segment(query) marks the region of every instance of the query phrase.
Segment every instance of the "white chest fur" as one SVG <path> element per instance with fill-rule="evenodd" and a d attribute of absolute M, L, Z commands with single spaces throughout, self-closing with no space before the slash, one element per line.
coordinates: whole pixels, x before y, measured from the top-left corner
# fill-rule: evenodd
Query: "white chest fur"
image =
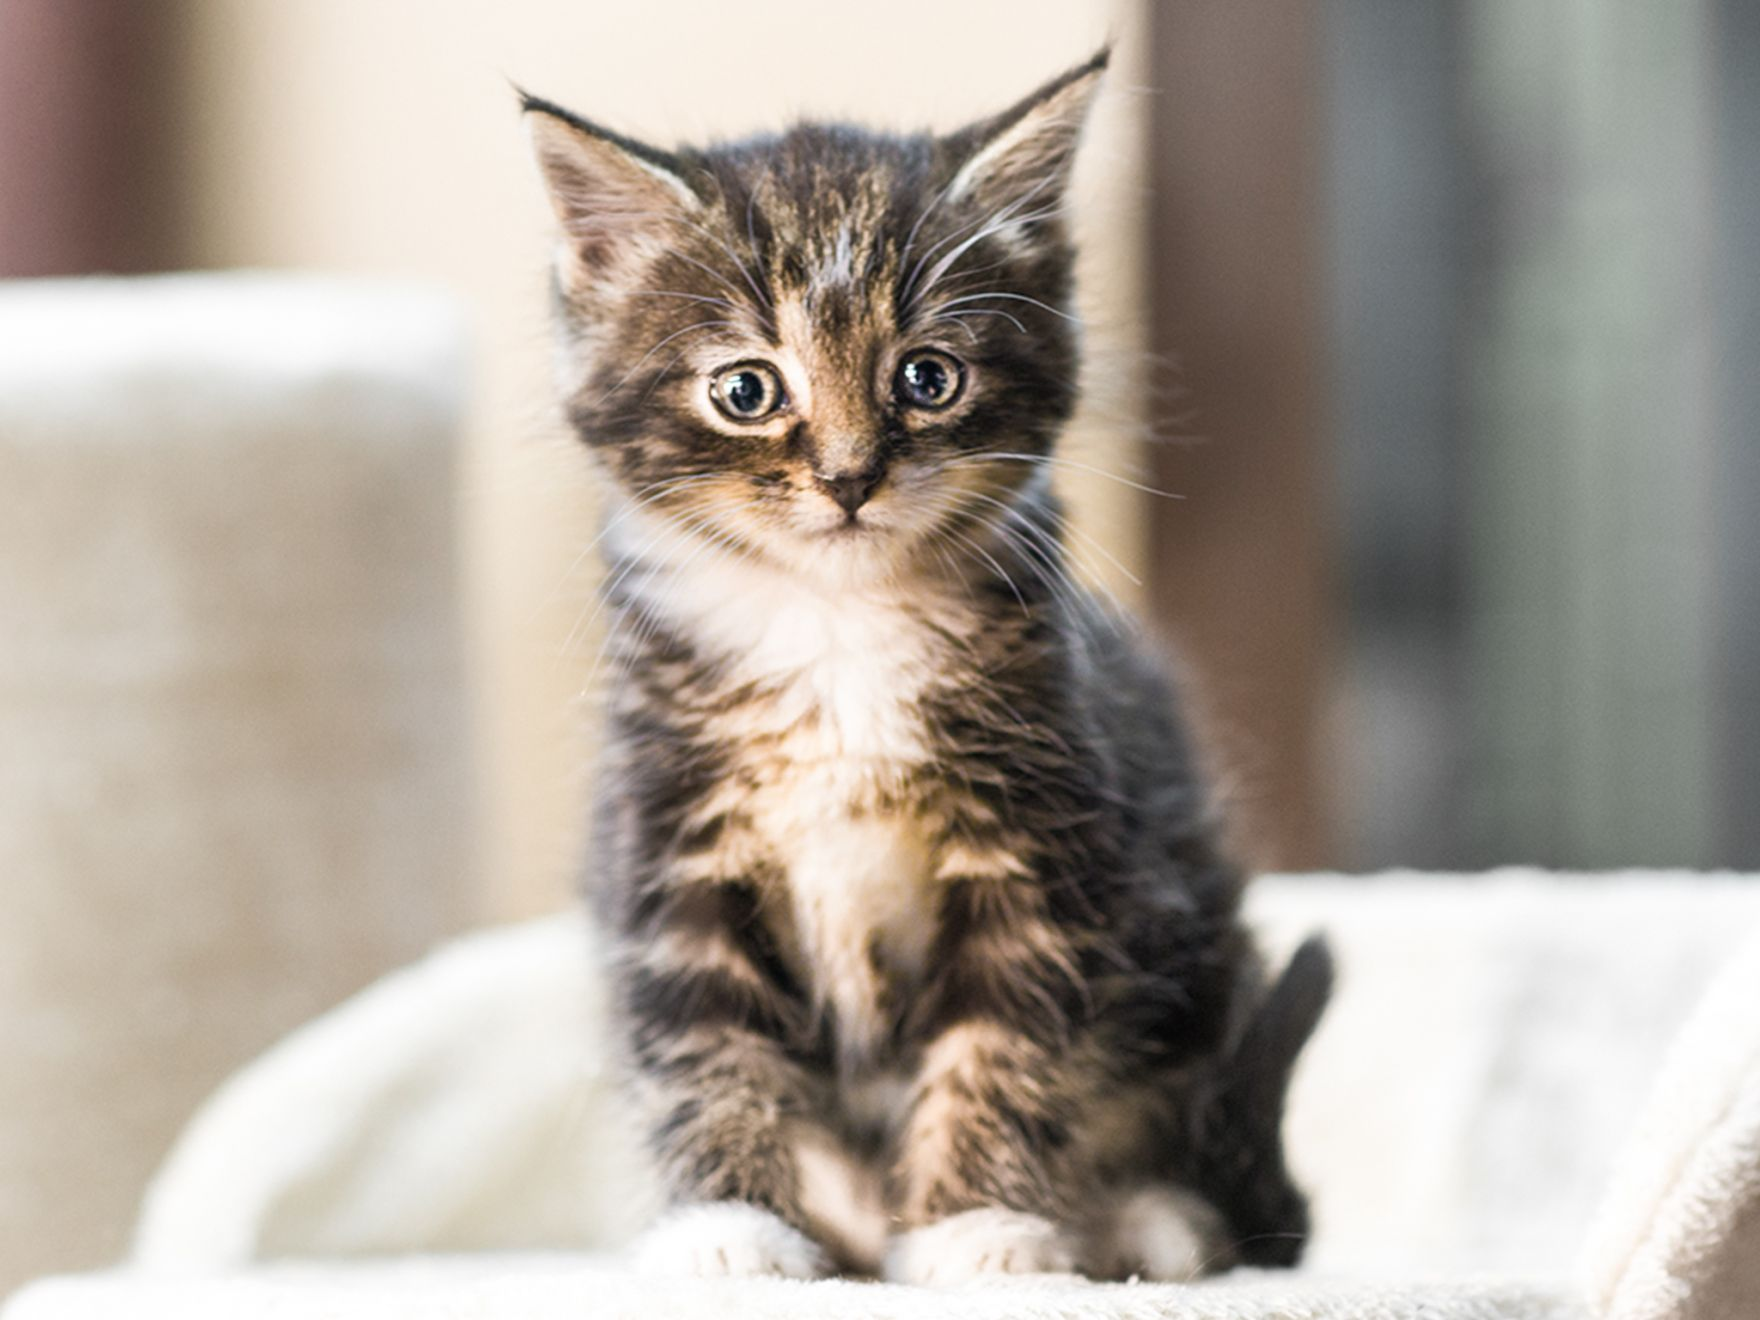
<path fill-rule="evenodd" d="M 931 757 L 919 699 L 945 662 L 942 637 L 900 602 L 860 591 L 831 592 L 752 566 L 723 563 L 669 582 L 665 608 L 700 646 L 728 657 L 734 681 L 756 685 L 767 694 L 719 716 L 712 732 L 735 752 L 727 789 L 762 853 L 779 867 L 785 879 L 800 956 L 818 1001 L 833 1011 L 849 1063 L 867 1057 L 885 1025 L 887 987 L 920 974 L 933 935 L 936 897 L 931 886 L 934 825 L 904 797 L 904 785 Z"/>

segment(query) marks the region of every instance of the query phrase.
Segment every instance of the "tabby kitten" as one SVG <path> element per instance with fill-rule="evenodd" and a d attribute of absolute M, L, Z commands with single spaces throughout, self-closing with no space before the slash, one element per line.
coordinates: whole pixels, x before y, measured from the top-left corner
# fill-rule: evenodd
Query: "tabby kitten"
<path fill-rule="evenodd" d="M 1068 574 L 1051 450 L 1077 399 L 1078 346 L 1063 193 L 1104 52 L 997 116 L 948 136 L 885 136 L 815 123 L 733 145 L 662 152 L 526 96 L 537 156 L 563 230 L 555 283 L 567 413 L 616 495 L 603 536 L 613 679 L 590 885 L 616 943 L 616 997 L 635 1095 L 675 1206 L 642 1242 L 642 1259 L 664 1270 L 813 1276 L 841 1269 L 924 1283 L 995 1272 L 1065 1271 L 1184 1278 L 1224 1261 L 1293 1262 L 1306 1231 L 1306 1205 L 1285 1174 L 1278 1131 L 1287 1070 L 1325 1000 L 1327 959 L 1311 946 L 1269 993 L 1237 914 L 1242 876 L 1222 853 L 1166 678 L 1151 656 Z"/>

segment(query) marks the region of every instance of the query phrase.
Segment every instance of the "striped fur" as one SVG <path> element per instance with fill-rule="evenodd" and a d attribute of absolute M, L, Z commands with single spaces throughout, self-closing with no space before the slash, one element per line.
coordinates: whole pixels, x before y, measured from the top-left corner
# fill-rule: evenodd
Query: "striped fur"
<path fill-rule="evenodd" d="M 1283 1171 L 1275 1123 L 1256 1122 L 1240 1160 L 1221 1150 L 1246 1129 L 1213 1101 L 1251 1089 L 1226 1080 L 1262 988 L 1238 915 L 1241 875 L 1221 852 L 1168 681 L 1130 628 L 1101 609 L 1069 575 L 1048 458 L 1075 401 L 1078 352 L 1063 202 L 1070 162 L 1103 55 L 993 119 L 951 136 L 883 136 L 821 124 L 731 146 L 661 153 L 528 97 L 536 148 L 563 229 L 556 292 L 568 413 L 616 496 L 606 529 L 609 721 L 590 888 L 619 945 L 619 1000 L 634 1094 L 682 1214 L 658 1229 L 683 1268 L 812 1273 L 802 1233 L 838 1268 L 942 1280 L 988 1269 L 1150 1269 L 1153 1259 L 1195 1260 L 1191 1243 L 1121 1258 L 1110 1212 L 1132 1192 L 1136 1232 L 1204 1199 L 1205 1262 L 1264 1256 L 1235 1238 L 1303 1232 L 1305 1210 Z M 715 379 L 747 362 L 774 373 L 787 399 L 774 415 L 742 422 L 717 401 Z M 926 407 L 903 392 L 904 363 L 928 349 L 961 365 L 960 385 L 945 406 Z M 1230 1224 L 1229 1207 L 1276 1204 L 1290 1223 Z M 1224 1186 L 1250 1163 L 1276 1196 Z"/>

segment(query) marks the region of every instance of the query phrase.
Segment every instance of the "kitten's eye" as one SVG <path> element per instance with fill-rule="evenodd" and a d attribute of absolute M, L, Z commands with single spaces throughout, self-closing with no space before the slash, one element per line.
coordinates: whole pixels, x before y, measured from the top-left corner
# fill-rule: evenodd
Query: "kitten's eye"
<path fill-rule="evenodd" d="M 964 372 L 960 363 L 947 354 L 931 350 L 923 350 L 908 355 L 899 366 L 894 391 L 900 401 L 910 406 L 927 409 L 940 409 L 949 406 L 960 395 L 964 381 Z"/>
<path fill-rule="evenodd" d="M 752 422 L 765 419 L 777 411 L 786 401 L 779 374 L 771 367 L 761 363 L 742 363 L 719 372 L 711 381 L 710 390 L 712 400 L 723 415 L 736 422 Z"/>

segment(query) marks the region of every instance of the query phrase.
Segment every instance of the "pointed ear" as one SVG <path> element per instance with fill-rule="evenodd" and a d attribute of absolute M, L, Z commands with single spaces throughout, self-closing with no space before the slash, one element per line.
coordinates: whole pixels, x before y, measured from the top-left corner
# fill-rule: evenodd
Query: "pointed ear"
<path fill-rule="evenodd" d="M 681 163 L 671 155 L 596 126 L 548 101 L 520 92 L 534 153 L 566 241 L 564 275 L 571 284 L 603 277 L 611 269 L 663 244 L 668 226 L 699 213 L 704 203 L 686 181 Z"/>
<path fill-rule="evenodd" d="M 1003 113 L 962 130 L 949 138 L 949 145 L 964 159 L 949 190 L 951 198 L 972 197 L 992 209 L 1015 204 L 1025 212 L 1056 204 L 1067 186 L 1082 128 L 1110 57 L 1109 46 L 1082 64 L 1057 77 Z"/>

